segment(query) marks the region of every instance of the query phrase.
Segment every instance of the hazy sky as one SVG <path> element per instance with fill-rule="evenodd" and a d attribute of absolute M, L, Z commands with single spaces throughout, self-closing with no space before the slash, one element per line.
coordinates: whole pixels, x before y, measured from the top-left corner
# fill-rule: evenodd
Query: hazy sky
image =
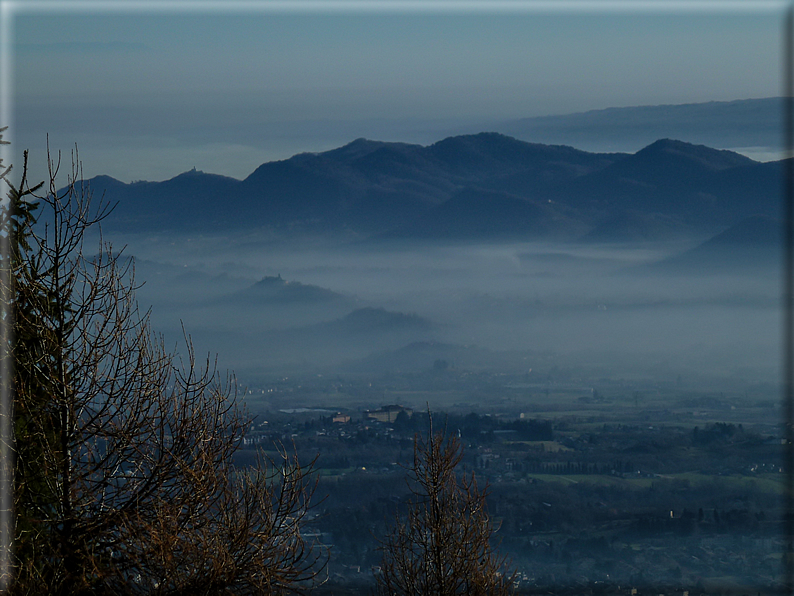
<path fill-rule="evenodd" d="M 33 162 L 41 162 L 46 133 L 53 148 L 66 149 L 77 142 L 87 175 L 108 174 L 125 181 L 167 179 L 191 167 L 242 178 L 264 161 L 289 157 L 296 152 L 326 150 L 360 137 L 430 143 L 463 128 L 517 118 L 610 107 L 780 96 L 783 3 L 672 2 L 543 4 L 539 3 L 310 3 L 140 3 L 118 3 L 26 0 L 21 2 L 0 1 L 3 6 L 5 122 L 11 126 L 14 161 L 23 147 L 31 148 Z"/>

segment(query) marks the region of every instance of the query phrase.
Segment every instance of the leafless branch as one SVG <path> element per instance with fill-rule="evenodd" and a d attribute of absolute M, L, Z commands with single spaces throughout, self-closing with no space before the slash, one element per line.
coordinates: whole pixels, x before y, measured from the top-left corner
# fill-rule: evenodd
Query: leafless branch
<path fill-rule="evenodd" d="M 250 417 L 238 404 L 234 377 L 220 375 L 209 358 L 200 364 L 186 333 L 183 355 L 166 351 L 162 338 L 152 333 L 148 313 L 140 311 L 135 298 L 134 263 L 102 240 L 98 253 L 85 253 L 86 232 L 107 216 L 107 205 L 93 206 L 75 151 L 66 188 L 57 188 L 61 158 L 48 158 L 49 179 L 45 186 L 28 187 L 24 171 L 20 188 L 11 190 L 4 220 L 17 224 L 14 255 L 5 266 L 11 270 L 14 319 L 14 420 L 16 539 L 14 592 L 64 594 L 107 592 L 119 594 L 159 594 L 278 593 L 302 590 L 324 563 L 322 555 L 302 538 L 300 531 L 313 496 L 312 465 L 304 467 L 283 449 L 278 462 L 262 461 L 259 470 L 236 470 L 231 461 L 241 442 Z M 26 216 L 25 200 L 34 198 L 43 213 L 38 219 Z"/>
<path fill-rule="evenodd" d="M 493 526 L 486 509 L 486 491 L 480 491 L 473 473 L 456 476 L 456 468 L 462 459 L 462 447 L 458 438 L 434 431 L 431 423 L 427 438 L 415 436 L 413 465 L 410 470 L 411 498 L 406 519 L 397 515 L 393 529 L 381 543 L 383 557 L 380 570 L 376 575 L 377 593 L 384 596 L 407 595 L 491 595 L 510 594 L 513 590 L 513 574 L 507 572 L 507 560 L 492 550 L 491 541 Z"/>

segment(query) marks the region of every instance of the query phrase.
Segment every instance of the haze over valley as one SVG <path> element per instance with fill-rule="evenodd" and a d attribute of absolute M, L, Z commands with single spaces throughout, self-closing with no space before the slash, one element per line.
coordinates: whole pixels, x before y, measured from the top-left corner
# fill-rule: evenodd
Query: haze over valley
<path fill-rule="evenodd" d="M 751 2 L 358 2 L 97 2 L 12 2 L 0 17 L 0 116 L 2 163 L 15 165 L 7 180 L 19 184 L 26 149 L 30 184 L 48 179 L 47 156 L 60 163 L 58 186 L 64 186 L 73 159 L 80 185 L 113 209 L 82 247 L 89 260 L 102 240 L 134 266 L 137 304 L 184 366 L 192 341 L 197 363 L 233 373 L 232 397 L 245 408 L 229 432 L 204 432 L 193 421 L 223 422 L 205 407 L 180 409 L 203 454 L 221 445 L 231 478 L 261 481 L 263 462 L 293 451 L 315 493 L 288 522 L 291 543 L 328 559 L 317 582 L 287 586 L 314 596 L 371 594 L 384 569 L 383 541 L 411 508 L 410 476 L 416 438 L 443 428 L 463 449 L 455 480 L 472 475 L 486 491 L 484 541 L 510 561 L 516 594 L 716 596 L 781 593 L 790 546 L 783 531 L 786 482 L 782 393 L 782 178 L 788 155 L 783 134 L 788 6 L 774 1 Z M 261 554 L 282 546 L 281 524 L 264 502 L 292 469 L 278 463 L 258 502 L 224 488 L 229 506 L 183 507 L 166 485 L 157 517 L 171 524 L 171 511 L 188 512 L 173 533 L 186 544 L 185 558 L 167 541 L 133 540 L 147 550 L 154 543 L 151 591 L 168 590 L 161 567 L 202 575 L 206 562 L 221 561 L 204 580 L 227 582 L 227 546 Z M 150 392 L 137 392 L 136 368 L 122 347 L 117 355 L 133 380 L 130 398 L 141 405 L 141 420 L 123 427 L 170 447 L 173 437 L 148 416 Z M 107 477 L 122 490 L 132 482 L 125 460 L 96 476 L 97 492 L 85 491 L 84 520 L 103 512 Z M 117 568 L 116 550 L 102 551 L 90 522 L 84 535 L 98 565 L 64 577 L 96 577 Z M 234 519 L 250 520 L 264 512 L 255 542 L 237 540 Z M 201 507 L 213 522 L 201 543 L 187 530 Z M 117 402 L 96 398 L 113 420 L 128 409 L 124 391 Z M 102 451 L 102 441 L 95 450 L 53 448 L 56 459 Z M 48 482 L 51 468 L 34 459 L 28 468 Z M 48 526 L 59 537 L 66 526 L 57 515 Z M 178 465 L 190 485 L 196 466 Z M 231 487 L 224 474 L 201 475 Z M 131 591 L 146 591 L 131 571 Z"/>
<path fill-rule="evenodd" d="M 87 181 L 95 195 L 118 205 L 103 223 L 104 236 L 135 259 L 139 301 L 151 306 L 152 325 L 177 347 L 185 329 L 200 353 L 218 354 L 219 367 L 234 370 L 243 399 L 255 417 L 236 462 L 252 465 L 255 449 L 290 440 L 304 461 L 315 459 L 325 500 L 310 529 L 329 550 L 327 594 L 366 593 L 380 562 L 377 539 L 406 499 L 402 466 L 410 465 L 412 436 L 427 431 L 430 413 L 465 441 L 463 465 L 492 487 L 487 502 L 500 526 L 498 540 L 517 570 L 516 593 L 675 592 L 774 592 L 779 584 L 782 465 L 780 448 L 781 161 L 760 162 L 736 152 L 664 137 L 633 152 L 595 153 L 568 146 L 531 143 L 491 132 L 447 137 L 427 146 L 359 139 L 334 149 L 263 164 L 242 180 L 192 170 L 165 181 L 124 183 L 102 175 Z"/>
<path fill-rule="evenodd" d="M 102 225 L 106 235 L 136 258 L 141 300 L 152 305 L 153 322 L 173 340 L 183 323 L 202 350 L 220 353 L 221 362 L 245 379 L 279 371 L 328 373 L 335 370 L 379 372 L 429 369 L 438 358 L 454 364 L 461 348 L 481 350 L 482 362 L 467 356 L 466 367 L 489 367 L 502 358 L 505 370 L 537 369 L 535 358 L 570 367 L 583 366 L 593 374 L 638 376 L 656 382 L 680 376 L 692 382 L 777 383 L 779 366 L 780 162 L 757 162 L 738 153 L 662 138 L 634 153 L 591 153 L 570 147 L 528 143 L 494 132 L 446 138 L 428 146 L 358 139 L 334 150 L 264 164 L 242 181 L 193 170 L 163 182 L 124 183 L 102 176 L 87 181 L 94 194 L 117 206 Z M 433 358 L 405 358 L 405 354 L 435 345 Z"/>

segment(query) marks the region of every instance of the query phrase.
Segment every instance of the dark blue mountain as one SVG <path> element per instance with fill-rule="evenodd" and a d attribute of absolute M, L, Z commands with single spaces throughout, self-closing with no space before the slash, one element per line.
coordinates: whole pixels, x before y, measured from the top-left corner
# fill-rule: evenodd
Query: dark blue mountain
<path fill-rule="evenodd" d="M 428 320 L 415 314 L 410 314 L 388 311 L 382 308 L 365 307 L 356 310 L 339 320 L 317 326 L 323 330 L 347 336 L 352 335 L 407 332 L 417 332 L 428 331 L 433 328 L 433 324 Z"/>
<path fill-rule="evenodd" d="M 566 215 L 567 209 L 551 204 L 497 191 L 469 187 L 462 190 L 442 204 L 432 208 L 408 224 L 385 235 L 387 237 L 464 240 L 469 239 L 517 239 L 537 237 L 566 237 L 584 228 L 584 224 Z"/>
<path fill-rule="evenodd" d="M 659 271 L 707 274 L 718 274 L 765 270 L 777 274 L 781 263 L 782 249 L 782 223 L 778 219 L 762 216 L 752 216 L 741 221 L 686 252 L 666 259 L 656 264 L 652 268 Z"/>
<path fill-rule="evenodd" d="M 331 290 L 314 285 L 306 284 L 294 281 L 287 281 L 279 275 L 266 277 L 252 285 L 235 293 L 226 300 L 250 304 L 287 304 L 345 302 L 353 302 L 350 298 L 337 293 Z"/>
<path fill-rule="evenodd" d="M 656 213 L 700 225 L 715 226 L 733 223 L 745 213 L 747 203 L 756 202 L 756 193 L 739 198 L 723 183 L 723 179 L 732 176 L 732 170 L 741 169 L 745 171 L 763 165 L 736 153 L 667 139 L 662 139 L 631 155 L 627 155 L 602 169 L 582 176 L 558 186 L 549 194 L 558 200 L 587 211 L 597 217 L 597 213 L 608 215 L 628 210 L 647 213 Z"/>
<path fill-rule="evenodd" d="M 106 228 L 121 230 L 236 231 L 265 227 L 287 237 L 314 234 L 343 234 L 349 238 L 498 239 L 579 238 L 591 231 L 590 239 L 607 241 L 634 238 L 626 212 L 648 229 L 638 235 L 659 236 L 651 228 L 677 227 L 703 232 L 729 226 L 751 215 L 777 216 L 780 208 L 780 163 L 761 164 L 735 153 L 668 139 L 658 140 L 635 154 L 586 152 L 569 147 L 526 143 L 494 132 L 448 138 L 429 146 L 359 140 L 329 152 L 299 154 L 289 159 L 263 164 L 243 181 L 193 170 L 166 181 L 125 184 L 103 175 L 89 181 L 93 191 L 118 206 L 105 222 Z"/>
<path fill-rule="evenodd" d="M 648 213 L 630 210 L 616 212 L 597 225 L 581 238 L 581 242 L 592 243 L 637 242 L 668 240 L 684 236 L 692 232 L 692 226 L 675 217 L 656 213 Z"/>

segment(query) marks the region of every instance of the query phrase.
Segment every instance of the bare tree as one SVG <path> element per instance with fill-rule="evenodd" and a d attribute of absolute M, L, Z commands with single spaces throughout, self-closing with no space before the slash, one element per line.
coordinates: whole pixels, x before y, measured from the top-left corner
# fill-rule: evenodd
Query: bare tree
<path fill-rule="evenodd" d="M 20 187 L 12 188 L 2 214 L 7 231 L 13 228 L 11 259 L 3 262 L 11 271 L 15 337 L 12 349 L 14 366 L 15 538 L 13 592 L 60 594 L 100 593 L 161 594 L 277 593 L 300 591 L 316 576 L 324 561 L 321 553 L 305 542 L 300 533 L 316 485 L 311 472 L 283 449 L 280 458 L 255 470 L 236 470 L 231 461 L 250 422 L 245 410 L 237 404 L 235 379 L 219 375 L 209 358 L 199 365 L 187 334 L 184 357 L 169 352 L 150 328 L 148 313 L 140 312 L 135 297 L 134 264 L 100 239 L 99 253 L 85 253 L 86 238 L 108 211 L 106 204 L 92 205 L 90 191 L 83 183 L 76 154 L 65 188 L 58 189 L 59 162 L 48 158 L 49 176 L 42 192 L 28 186 L 24 171 Z M 36 200 L 42 215 L 33 217 Z"/>
<path fill-rule="evenodd" d="M 513 590 L 513 574 L 508 572 L 506 558 L 497 554 L 491 547 L 493 526 L 486 510 L 486 492 L 478 489 L 474 474 L 455 475 L 462 456 L 462 447 L 458 438 L 433 431 L 432 419 L 427 439 L 416 436 L 414 442 L 414 456 L 409 479 L 412 495 L 406 519 L 397 518 L 394 528 L 381 544 L 383 557 L 380 569 L 376 575 L 377 593 L 384 596 L 421 595 L 429 596 L 474 595 L 480 596 L 511 594 Z"/>

